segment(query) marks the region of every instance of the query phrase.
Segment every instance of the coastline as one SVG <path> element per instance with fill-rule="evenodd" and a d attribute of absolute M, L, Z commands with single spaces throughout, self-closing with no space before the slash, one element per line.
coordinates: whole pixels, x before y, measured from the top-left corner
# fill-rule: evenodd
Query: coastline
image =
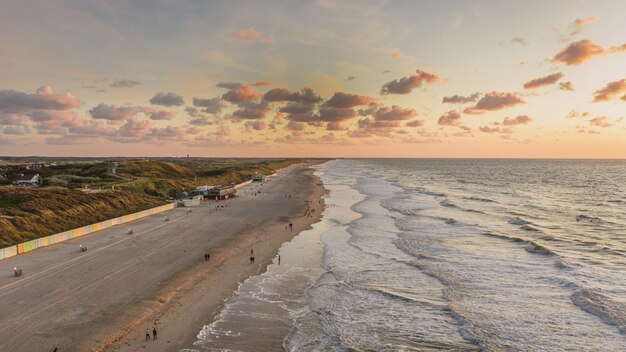
<path fill-rule="evenodd" d="M 263 273 L 272 262 L 282 244 L 289 241 L 298 234 L 320 220 L 324 204 L 318 200 L 327 192 L 318 176 L 313 175 L 314 171 L 309 163 L 304 172 L 308 178 L 307 190 L 295 197 L 314 205 L 315 211 L 308 217 L 305 210 L 299 217 L 290 219 L 293 224 L 293 231 L 286 230 L 284 221 L 273 219 L 265 221 L 259 226 L 249 227 L 233 236 L 218 248 L 214 248 L 209 263 L 200 262 L 190 268 L 183 274 L 164 283 L 151 300 L 152 304 L 137 308 L 131 323 L 118 327 L 119 335 L 108 342 L 97 351 L 140 351 L 144 350 L 175 351 L 192 347 L 196 341 L 198 332 L 206 325 L 211 324 L 219 314 L 226 299 L 233 295 L 241 283 L 249 277 Z M 144 341 L 145 330 L 156 326 L 159 338 L 155 341 Z M 249 249 L 254 247 L 255 263 L 249 264 Z"/>

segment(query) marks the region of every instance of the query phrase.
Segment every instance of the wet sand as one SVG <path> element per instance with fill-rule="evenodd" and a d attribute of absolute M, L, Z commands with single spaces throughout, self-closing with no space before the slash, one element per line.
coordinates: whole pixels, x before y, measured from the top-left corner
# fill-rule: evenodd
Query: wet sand
<path fill-rule="evenodd" d="M 228 206 L 222 210 L 214 211 L 215 203 L 195 208 L 188 216 L 184 207 L 167 213 L 171 220 L 165 223 L 164 214 L 133 222 L 134 235 L 128 235 L 126 225 L 1 261 L 0 272 L 9 273 L 14 265 L 24 268 L 24 276 L 16 280 L 7 274 L 0 277 L 0 350 L 21 351 L 52 351 L 56 346 L 62 351 L 173 351 L 192 346 L 202 326 L 211 322 L 223 303 L 247 277 L 262 272 L 271 261 L 280 245 L 317 220 L 321 213 L 320 197 L 324 190 L 308 165 L 298 165 L 281 172 L 281 176 L 263 185 L 255 184 L 245 189 L 246 195 L 221 203 Z M 144 341 L 145 331 L 156 326 L 159 334 L 158 341 Z M 308 200 L 316 210 L 312 217 L 306 216 Z M 254 248 L 255 264 L 249 263 L 250 248 Z M 77 249 L 80 243 L 90 249 L 82 254 Z M 284 228 L 289 222 L 294 224 L 293 232 Z M 210 261 L 205 261 L 203 256 L 208 251 L 211 255 Z"/>

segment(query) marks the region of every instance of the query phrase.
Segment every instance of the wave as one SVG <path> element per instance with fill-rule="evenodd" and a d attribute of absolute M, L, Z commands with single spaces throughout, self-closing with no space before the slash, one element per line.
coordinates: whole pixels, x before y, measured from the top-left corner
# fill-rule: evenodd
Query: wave
<path fill-rule="evenodd" d="M 525 246 L 525 250 L 530 253 L 540 254 L 545 255 L 556 255 L 556 253 L 544 246 L 532 241 L 527 241 L 527 245 Z"/>
<path fill-rule="evenodd" d="M 620 302 L 616 302 L 598 291 L 600 290 L 580 288 L 572 294 L 571 299 L 573 303 L 584 311 L 598 317 L 608 324 L 616 326 L 622 334 L 626 334 L 626 315 L 623 313 L 626 312 L 626 305 Z"/>
<path fill-rule="evenodd" d="M 531 223 L 519 217 L 514 217 L 516 218 L 509 219 L 508 222 L 509 224 L 516 225 L 527 225 Z"/>
<path fill-rule="evenodd" d="M 520 229 L 527 231 L 531 231 L 538 232 L 539 230 L 531 226 L 527 225 L 522 225 L 524 226 L 520 226 Z"/>
<path fill-rule="evenodd" d="M 419 187 L 421 188 L 416 188 L 415 191 L 426 195 L 430 195 L 436 197 L 444 197 L 447 195 L 444 193 L 442 193 L 430 191 L 424 188 Z"/>
<path fill-rule="evenodd" d="M 446 199 L 444 200 L 443 200 L 439 203 L 441 206 L 448 207 L 456 207 L 456 205 L 450 201 Z"/>
<path fill-rule="evenodd" d="M 496 201 L 486 198 L 477 197 L 471 196 L 473 197 L 464 197 L 465 199 L 477 201 L 482 202 L 492 203 Z"/>
<path fill-rule="evenodd" d="M 507 240 L 518 243 L 522 243 L 526 244 L 525 250 L 530 253 L 546 255 L 558 256 L 558 254 L 552 250 L 545 246 L 531 240 L 523 238 L 506 235 L 502 234 L 498 234 L 489 232 L 484 232 L 481 234 L 488 236 Z"/>

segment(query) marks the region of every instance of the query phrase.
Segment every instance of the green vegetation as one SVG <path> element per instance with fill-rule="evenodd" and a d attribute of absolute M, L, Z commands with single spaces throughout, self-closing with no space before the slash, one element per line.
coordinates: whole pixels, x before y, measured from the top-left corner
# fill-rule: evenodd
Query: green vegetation
<path fill-rule="evenodd" d="M 181 158 L 97 160 L 93 159 L 73 160 L 46 160 L 50 166 L 32 170 L 25 170 L 26 160 L 18 159 L 10 160 L 4 159 L 0 173 L 8 183 L 12 174 L 40 174 L 45 180 L 42 188 L 26 188 L 0 185 L 0 248 L 138 211 L 164 204 L 169 200 L 182 196 L 183 192 L 201 185 L 225 185 L 246 181 L 255 173 L 268 175 L 279 169 L 300 161 L 291 159 L 225 159 Z M 114 163 L 118 163 L 116 175 L 111 173 Z"/>

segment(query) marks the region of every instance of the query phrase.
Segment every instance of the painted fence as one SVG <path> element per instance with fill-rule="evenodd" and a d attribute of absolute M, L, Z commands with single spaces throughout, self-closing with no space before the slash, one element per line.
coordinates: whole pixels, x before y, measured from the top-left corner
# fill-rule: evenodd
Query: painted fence
<path fill-rule="evenodd" d="M 79 237 L 115 226 L 137 220 L 151 215 L 160 213 L 175 208 L 176 203 L 172 203 L 126 215 L 75 229 L 36 239 L 3 249 L 0 249 L 0 260 L 20 254 L 32 251 L 32 250 L 68 240 Z"/>

